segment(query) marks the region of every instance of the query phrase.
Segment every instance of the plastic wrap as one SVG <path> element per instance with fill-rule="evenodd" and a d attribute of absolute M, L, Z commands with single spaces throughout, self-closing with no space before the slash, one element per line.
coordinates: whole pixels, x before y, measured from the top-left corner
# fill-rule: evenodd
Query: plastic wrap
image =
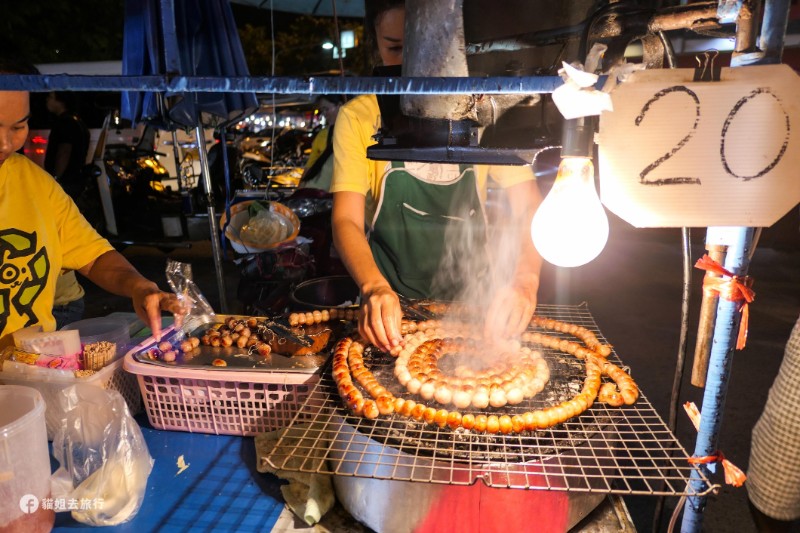
<path fill-rule="evenodd" d="M 294 229 L 293 224 L 279 213 L 266 209 L 260 209 L 240 228 L 240 236 L 243 241 L 249 242 L 262 247 L 267 247 L 284 241 L 293 233 Z"/>
<path fill-rule="evenodd" d="M 116 525 L 130 520 L 138 511 L 144 498 L 148 478 L 154 463 L 140 429 L 130 413 L 122 395 L 116 391 L 80 384 L 64 388 L 59 399 L 64 415 L 53 439 L 53 454 L 60 466 L 52 478 L 53 497 L 70 501 L 89 501 L 95 504 L 71 510 L 73 518 L 82 523 L 95 526 Z"/>
<path fill-rule="evenodd" d="M 166 277 L 169 285 L 183 305 L 187 312 L 184 318 L 181 333 L 185 334 L 193 331 L 199 327 L 216 321 L 216 316 L 211 306 L 193 281 L 191 265 L 168 259 L 166 269 Z"/>

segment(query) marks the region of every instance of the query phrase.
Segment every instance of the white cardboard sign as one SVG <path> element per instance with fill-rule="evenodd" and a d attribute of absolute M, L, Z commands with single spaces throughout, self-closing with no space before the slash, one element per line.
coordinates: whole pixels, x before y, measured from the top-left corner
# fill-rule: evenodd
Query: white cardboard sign
<path fill-rule="evenodd" d="M 639 71 L 612 92 L 613 112 L 604 112 L 601 116 L 598 139 L 601 200 L 608 209 L 637 227 L 771 226 L 800 201 L 800 77 L 787 65 L 722 68 L 720 81 L 693 82 L 695 69 L 663 69 Z"/>

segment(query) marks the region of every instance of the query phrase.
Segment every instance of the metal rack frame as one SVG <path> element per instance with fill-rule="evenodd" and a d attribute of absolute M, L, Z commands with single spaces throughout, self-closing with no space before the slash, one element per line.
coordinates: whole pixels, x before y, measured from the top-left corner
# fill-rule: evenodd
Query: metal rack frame
<path fill-rule="evenodd" d="M 461 485 L 470 485 L 479 480 L 491 487 L 592 492 L 633 495 L 702 496 L 716 489 L 698 469 L 687 461 L 688 455 L 642 393 L 634 405 L 617 408 L 597 403 L 581 415 L 552 428 L 514 435 L 490 435 L 435 426 L 393 415 L 373 421 L 353 416 L 344 408 L 328 366 L 319 381 L 266 460 L 275 468 L 281 470 L 405 481 Z M 551 380 L 539 395 L 516 406 L 507 406 L 495 412 L 513 414 L 554 404 L 580 391 L 584 373 L 583 362 L 561 352 L 547 349 L 542 351 L 551 369 Z M 585 327 L 603 338 L 586 304 L 575 306 L 540 305 L 537 311 L 541 315 Z M 394 358 L 381 352 L 366 350 L 365 361 L 382 384 L 398 396 L 414 397 L 391 381 Z M 694 475 L 703 478 L 707 486 L 702 493 L 694 490 L 688 480 Z M 608 359 L 620 365 L 619 357 L 613 353 Z M 567 334 L 549 333 L 570 339 Z"/>

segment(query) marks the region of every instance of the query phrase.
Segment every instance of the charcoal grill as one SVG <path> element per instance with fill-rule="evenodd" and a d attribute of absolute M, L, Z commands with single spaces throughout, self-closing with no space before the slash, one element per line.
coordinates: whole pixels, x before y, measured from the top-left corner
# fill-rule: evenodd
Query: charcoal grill
<path fill-rule="evenodd" d="M 452 519 L 455 513 L 472 523 L 480 517 L 465 515 L 465 509 L 509 508 L 523 504 L 527 512 L 539 508 L 560 520 L 559 527 L 569 528 L 589 512 L 608 494 L 635 495 L 695 496 L 688 482 L 693 471 L 705 481 L 710 491 L 719 488 L 687 461 L 687 453 L 664 423 L 642 392 L 636 404 L 617 408 L 597 403 L 579 416 L 548 429 L 519 434 L 493 435 L 433 426 L 394 415 L 373 420 L 352 416 L 343 406 L 328 368 L 286 434 L 305 443 L 291 450 L 292 466 L 288 465 L 289 455 L 274 454 L 266 458 L 274 468 L 333 475 L 339 501 L 352 515 L 377 531 L 418 531 L 435 526 L 438 514 Z M 579 392 L 585 374 L 583 363 L 562 352 L 542 349 L 551 371 L 551 381 L 539 395 L 516 406 L 504 406 L 501 411 L 511 415 L 550 405 Z M 537 314 L 588 328 L 606 343 L 586 304 L 574 306 L 538 306 Z M 376 350 L 365 350 L 364 361 L 381 383 L 397 395 L 407 395 L 392 376 L 393 358 Z M 320 465 L 311 461 L 321 450 L 328 450 L 328 462 Z M 623 367 L 616 352 L 608 359 Z M 508 531 L 510 515 L 506 515 L 503 530 Z"/>

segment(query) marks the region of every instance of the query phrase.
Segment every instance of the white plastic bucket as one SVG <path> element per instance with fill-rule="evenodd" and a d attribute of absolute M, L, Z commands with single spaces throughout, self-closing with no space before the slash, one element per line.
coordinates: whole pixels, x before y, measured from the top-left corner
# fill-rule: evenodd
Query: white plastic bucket
<path fill-rule="evenodd" d="M 39 391 L 30 387 L 14 385 L 0 385 L 0 481 L 0 533 L 37 532 L 51 531 L 56 513 L 52 509 L 44 510 L 42 502 L 51 497 L 50 479 L 51 471 L 45 420 L 45 402 Z"/>

